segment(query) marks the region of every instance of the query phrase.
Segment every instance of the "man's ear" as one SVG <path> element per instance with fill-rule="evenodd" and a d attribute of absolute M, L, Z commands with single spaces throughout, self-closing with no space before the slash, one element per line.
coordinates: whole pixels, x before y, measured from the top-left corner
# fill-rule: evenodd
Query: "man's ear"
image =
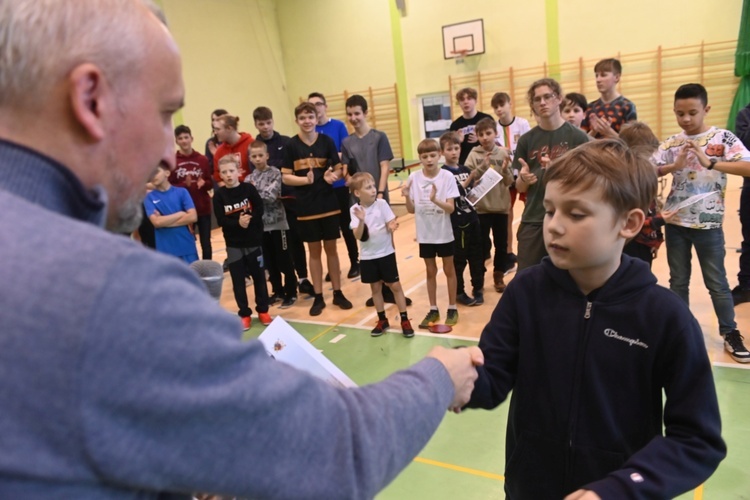
<path fill-rule="evenodd" d="M 101 141 L 107 132 L 103 120 L 107 118 L 106 113 L 110 111 L 111 89 L 107 84 L 101 69 L 96 65 L 89 63 L 79 65 L 73 69 L 68 78 L 69 86 L 69 98 L 75 119 L 94 141 Z"/>
<path fill-rule="evenodd" d="M 634 238 L 640 231 L 645 221 L 645 215 L 642 209 L 631 209 L 625 216 L 623 226 L 621 227 L 620 234 L 623 238 L 628 239 Z"/>

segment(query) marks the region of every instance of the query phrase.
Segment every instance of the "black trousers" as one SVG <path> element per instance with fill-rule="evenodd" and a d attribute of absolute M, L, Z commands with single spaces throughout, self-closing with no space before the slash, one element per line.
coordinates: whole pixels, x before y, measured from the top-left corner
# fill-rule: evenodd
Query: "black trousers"
<path fill-rule="evenodd" d="M 232 283 L 235 300 L 239 309 L 237 314 L 241 317 L 251 316 L 253 310 L 249 307 L 245 281 L 246 274 L 252 277 L 255 296 L 256 311 L 260 313 L 268 311 L 268 294 L 266 285 L 265 272 L 263 265 L 263 256 L 262 249 L 259 247 L 248 253 L 245 249 L 227 248 L 229 264 L 228 265 Z M 241 252 L 241 256 L 235 260 L 235 252 Z"/>
<path fill-rule="evenodd" d="M 196 222 L 202 253 L 202 260 L 212 260 L 211 231 L 211 214 L 207 215 L 201 215 L 197 217 L 197 224 Z"/>
<path fill-rule="evenodd" d="M 484 265 L 484 255 L 481 240 L 480 226 L 477 224 L 470 224 L 462 228 L 460 227 L 454 227 L 454 263 L 457 280 L 457 294 L 465 293 L 464 271 L 468 263 L 469 268 L 473 293 L 483 291 L 486 269 Z"/>
<path fill-rule="evenodd" d="M 298 224 L 296 211 L 285 203 L 284 207 L 289 228 L 288 235 L 288 245 L 291 251 L 291 256 L 293 265 L 299 279 L 307 278 L 308 274 L 305 245 L 299 235 Z"/>
<path fill-rule="evenodd" d="M 489 253 L 493 243 L 495 251 L 493 261 L 494 272 L 504 272 L 508 263 L 507 245 L 508 241 L 507 232 L 508 214 L 493 213 L 491 214 L 479 214 L 480 225 L 482 242 L 483 256 Z M 492 234 L 492 243 L 490 240 L 490 231 Z"/>
<path fill-rule="evenodd" d="M 273 230 L 264 232 L 263 245 L 264 264 L 269 273 L 270 282 L 274 293 L 281 294 L 286 298 L 296 296 L 297 292 L 297 282 L 291 256 L 289 250 L 289 230 Z M 282 274 L 284 278 L 282 286 Z"/>
<path fill-rule="evenodd" d="M 743 240 L 741 244 L 741 252 L 739 262 L 739 270 L 738 277 L 739 285 L 744 288 L 750 288 L 750 178 L 745 178 L 740 199 L 740 219 L 742 236 Z"/>
<path fill-rule="evenodd" d="M 341 212 L 340 217 L 340 227 L 347 249 L 347 251 L 351 265 L 358 263 L 358 251 L 357 242 L 352 230 L 350 228 L 351 217 L 350 215 L 351 199 L 348 187 L 339 187 L 334 189 Z"/>

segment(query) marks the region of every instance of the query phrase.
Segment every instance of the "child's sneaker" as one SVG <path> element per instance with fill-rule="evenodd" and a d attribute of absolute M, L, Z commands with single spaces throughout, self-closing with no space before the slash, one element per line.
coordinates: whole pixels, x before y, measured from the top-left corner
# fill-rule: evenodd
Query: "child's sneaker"
<path fill-rule="evenodd" d="M 724 335 L 724 343 L 725 349 L 735 361 L 742 363 L 746 363 L 750 362 L 750 353 L 743 343 L 743 338 L 739 331 L 736 329 Z"/>
<path fill-rule="evenodd" d="M 739 286 L 739 285 L 734 288 L 731 291 L 732 296 L 734 305 L 736 306 L 743 303 L 750 302 L 750 289 L 741 287 L 743 286 Z"/>
<path fill-rule="evenodd" d="M 340 290 L 334 290 L 332 303 L 345 310 L 352 309 L 353 305 L 343 294 Z"/>
<path fill-rule="evenodd" d="M 436 324 L 440 322 L 441 318 L 438 310 L 431 309 L 419 325 L 419 328 L 424 329 L 428 329 L 432 324 Z"/>
<path fill-rule="evenodd" d="M 410 338 L 414 336 L 414 330 L 409 320 L 405 320 L 401 321 L 401 325 L 403 336 L 407 338 Z"/>
<path fill-rule="evenodd" d="M 300 293 L 302 293 L 306 294 L 310 296 L 314 296 L 315 294 L 314 288 L 311 282 L 306 278 L 304 278 L 299 284 L 298 288 Z"/>
<path fill-rule="evenodd" d="M 484 301 L 483 292 L 478 292 L 474 291 L 474 297 L 475 301 L 473 305 L 478 306 L 484 304 Z"/>
<path fill-rule="evenodd" d="M 271 324 L 272 320 L 272 318 L 268 312 L 262 313 L 258 312 L 258 317 L 261 323 L 265 326 L 267 326 Z"/>
<path fill-rule="evenodd" d="M 282 300 L 282 297 L 277 293 L 275 293 L 270 296 L 269 295 L 268 304 L 269 306 L 273 305 Z"/>
<path fill-rule="evenodd" d="M 309 311 L 310 316 L 317 316 L 321 314 L 326 305 L 322 297 L 315 297 L 314 301 Z"/>
<path fill-rule="evenodd" d="M 373 337 L 377 337 L 382 335 L 386 329 L 390 327 L 389 323 L 387 319 L 381 320 L 379 319 L 375 327 L 371 332 L 371 336 Z"/>
<path fill-rule="evenodd" d="M 503 272 L 495 271 L 493 273 L 494 287 L 497 293 L 501 293 L 505 291 L 506 287 L 505 283 L 503 278 L 504 274 Z"/>
<path fill-rule="evenodd" d="M 449 326 L 455 326 L 458 322 L 459 317 L 457 309 L 448 309 L 445 324 Z"/>
<path fill-rule="evenodd" d="M 242 324 L 243 326 L 243 330 L 246 331 L 250 329 L 251 327 L 251 318 L 252 317 L 249 316 L 245 317 L 241 317 Z"/>
<path fill-rule="evenodd" d="M 292 307 L 295 303 L 298 297 L 294 296 L 290 296 L 285 298 L 280 306 L 279 305 L 280 309 L 286 309 Z"/>
<path fill-rule="evenodd" d="M 475 298 L 469 296 L 465 293 L 460 293 L 462 294 L 458 294 L 456 299 L 459 304 L 461 304 L 465 306 L 471 306 L 475 305 L 476 301 Z"/>

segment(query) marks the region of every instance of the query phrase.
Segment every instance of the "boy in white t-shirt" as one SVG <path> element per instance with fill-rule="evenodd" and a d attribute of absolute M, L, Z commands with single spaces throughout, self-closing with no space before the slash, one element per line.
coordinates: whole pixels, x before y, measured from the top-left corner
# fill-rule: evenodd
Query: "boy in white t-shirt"
<path fill-rule="evenodd" d="M 370 284 L 373 300 L 378 316 L 377 323 L 370 336 L 376 337 L 382 335 L 390 326 L 385 313 L 385 304 L 382 292 L 384 282 L 391 290 L 399 310 L 403 335 L 408 338 L 413 337 L 414 331 L 408 318 L 406 309 L 407 305 L 405 296 L 399 280 L 395 251 L 391 234 L 398 228 L 397 219 L 386 200 L 378 198 L 378 192 L 373 175 L 364 171 L 353 175 L 349 181 L 349 188 L 352 194 L 360 200 L 350 208 L 351 221 L 350 226 L 356 239 L 360 241 L 360 264 L 361 282 Z"/>
<path fill-rule="evenodd" d="M 430 310 L 418 327 L 426 329 L 432 324 L 440 323 L 440 315 L 437 305 L 437 267 L 436 256 L 442 257 L 444 272 L 447 280 L 449 303 L 445 324 L 452 326 L 458 323 L 458 313 L 456 307 L 457 282 L 453 258 L 454 252 L 454 239 L 450 216 L 455 208 L 455 198 L 459 197 L 459 192 L 453 176 L 450 172 L 441 169 L 439 164 L 440 152 L 439 144 L 433 139 L 423 139 L 418 146 L 418 153 L 422 169 L 411 174 L 407 183 L 402 189 L 408 212 L 415 214 L 415 223 L 421 258 L 425 260 L 427 279 L 427 287 L 430 304 Z"/>

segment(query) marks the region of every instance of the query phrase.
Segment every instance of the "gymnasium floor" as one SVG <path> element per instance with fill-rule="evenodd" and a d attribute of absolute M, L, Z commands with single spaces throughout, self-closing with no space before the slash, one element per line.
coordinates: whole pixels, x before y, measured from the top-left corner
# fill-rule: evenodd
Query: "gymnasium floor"
<path fill-rule="evenodd" d="M 437 335 L 418 330 L 414 339 L 404 339 L 397 328 L 378 338 L 371 338 L 368 331 L 374 326 L 375 310 L 363 304 L 370 295 L 368 286 L 345 277 L 349 269 L 344 242 L 340 239 L 339 250 L 342 272 L 342 290 L 354 305 L 353 309 L 344 311 L 331 304 L 330 283 L 323 288 L 327 305 L 322 314 L 313 320 L 307 313 L 313 300 L 302 295 L 294 307 L 284 310 L 272 306 L 270 312 L 274 317 L 280 314 L 359 385 L 375 382 L 419 360 L 434 346 L 474 345 L 500 296 L 492 287 L 492 268 L 488 269 L 485 285 L 485 304 L 477 307 L 459 307 L 460 321 L 451 334 Z M 474 499 L 503 498 L 504 436 L 508 405 L 504 404 L 493 411 L 468 411 L 459 415 L 447 414 L 441 426 L 426 447 L 405 471 L 376 498 L 382 499 L 409 500 Z M 725 353 L 707 291 L 703 285 L 698 264 L 694 258 L 691 287 L 692 309 L 703 330 L 709 355 L 713 363 L 723 422 L 723 434 L 729 448 L 728 455 L 714 475 L 701 487 L 680 497 L 684 499 L 750 499 L 750 364 L 744 365 L 735 362 Z M 400 229 L 394 233 L 402 285 L 414 302 L 409 311 L 414 327 L 428 310 L 427 292 L 424 283 L 424 266 L 418 255 L 413 215 L 399 215 Z M 728 187 L 725 232 L 727 243 L 726 265 L 731 287 L 736 284 L 740 230 L 737 212 L 741 179 L 733 178 Z M 738 326 L 750 343 L 750 302 L 736 308 Z M 668 272 L 664 247 L 652 268 L 661 285 L 668 286 Z M 229 276 L 225 274 L 221 305 L 231 312 L 236 312 Z M 215 230 L 212 236 L 215 260 L 222 262 L 226 254 L 220 230 Z M 406 173 L 391 177 L 390 186 L 395 212 L 399 214 L 397 186 L 406 179 Z M 438 277 L 438 305 L 444 317 L 447 300 L 442 272 Z M 264 328 L 254 317 L 253 327 L 245 334 L 248 339 L 257 337 Z M 386 310 L 392 325 L 398 313 L 392 304 Z M 249 293 L 252 307 L 252 287 L 248 287 Z M 515 213 L 516 223 L 521 213 Z"/>

